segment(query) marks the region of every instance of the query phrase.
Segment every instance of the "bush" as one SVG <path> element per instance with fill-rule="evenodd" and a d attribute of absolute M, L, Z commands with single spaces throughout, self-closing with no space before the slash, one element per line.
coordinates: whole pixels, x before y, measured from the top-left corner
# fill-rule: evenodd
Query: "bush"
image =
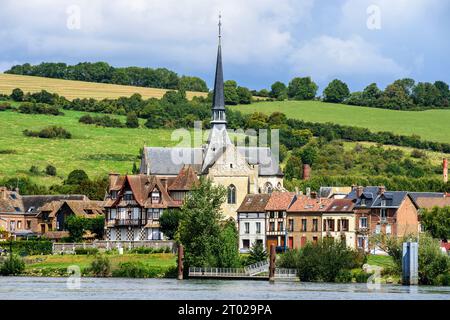
<path fill-rule="evenodd" d="M 40 175 L 40 171 L 38 167 L 34 165 L 32 165 L 29 170 L 30 174 L 35 175 Z"/>
<path fill-rule="evenodd" d="M 125 126 L 120 122 L 120 120 L 106 115 L 104 116 L 96 116 L 92 117 L 91 115 L 83 115 L 79 120 L 80 123 L 90 124 L 94 124 L 98 126 L 106 127 L 110 127 L 121 128 Z"/>
<path fill-rule="evenodd" d="M 141 262 L 126 262 L 120 264 L 118 269 L 114 270 L 112 274 L 114 278 L 115 277 L 138 278 L 148 278 L 163 277 L 170 269 L 165 268 L 149 266 Z"/>
<path fill-rule="evenodd" d="M 0 111 L 5 111 L 13 108 L 11 106 L 10 103 L 6 102 L 5 102 L 0 102 Z"/>
<path fill-rule="evenodd" d="M 45 255 L 52 254 L 52 242 L 48 240 L 20 240 L 14 241 L 12 243 L 13 252 L 21 256 L 30 255 Z"/>
<path fill-rule="evenodd" d="M 98 248 L 76 248 L 75 250 L 75 254 L 80 255 L 94 255 L 98 254 L 99 251 Z"/>
<path fill-rule="evenodd" d="M 5 261 L 3 263 L 0 267 L 0 275 L 4 276 L 13 275 L 20 275 L 25 269 L 25 264 L 23 260 L 19 257 L 15 255 L 13 255 Z"/>
<path fill-rule="evenodd" d="M 43 103 L 36 103 L 26 102 L 19 106 L 18 110 L 20 113 L 29 114 L 46 114 L 58 116 L 59 115 L 65 115 L 61 112 L 60 112 L 57 106 L 51 106 L 47 104 Z"/>
<path fill-rule="evenodd" d="M 138 128 L 139 126 L 139 120 L 135 112 L 132 112 L 127 114 L 126 123 L 126 127 L 131 128 Z"/>
<path fill-rule="evenodd" d="M 450 273 L 445 273 L 447 274 L 441 274 L 437 276 L 433 282 L 433 285 L 438 286 L 450 286 Z"/>
<path fill-rule="evenodd" d="M 51 165 L 47 165 L 46 170 L 46 174 L 52 176 L 56 176 L 56 169 L 55 167 Z"/>
<path fill-rule="evenodd" d="M 20 88 L 14 88 L 10 96 L 13 100 L 18 102 L 23 101 L 24 93 Z"/>
<path fill-rule="evenodd" d="M 352 274 L 350 270 L 344 269 L 339 271 L 334 280 L 338 283 L 347 283 L 352 282 Z"/>
<path fill-rule="evenodd" d="M 90 271 L 96 276 L 105 277 L 109 276 L 111 273 L 111 265 L 110 261 L 108 257 L 101 255 L 99 255 L 95 257 L 95 258 L 92 262 L 90 267 Z"/>
<path fill-rule="evenodd" d="M 65 130 L 64 128 L 56 126 L 52 126 L 45 128 L 40 131 L 32 131 L 27 129 L 22 132 L 26 136 L 44 138 L 54 139 L 58 138 L 65 139 L 71 139 L 72 137 L 71 133 Z"/>
<path fill-rule="evenodd" d="M 373 273 L 367 273 L 360 269 L 355 269 L 357 270 L 352 270 L 352 276 L 358 284 L 359 283 L 367 283 L 368 279 L 372 276 Z"/>

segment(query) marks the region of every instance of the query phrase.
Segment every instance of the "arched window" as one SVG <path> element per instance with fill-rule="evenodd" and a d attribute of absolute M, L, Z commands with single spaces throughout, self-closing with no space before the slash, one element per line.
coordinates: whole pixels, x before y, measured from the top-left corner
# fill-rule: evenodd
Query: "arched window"
<path fill-rule="evenodd" d="M 266 194 L 267 193 L 269 194 L 272 193 L 273 189 L 273 187 L 271 183 L 269 182 L 268 181 L 265 185 Z"/>
<path fill-rule="evenodd" d="M 229 185 L 227 189 L 228 193 L 227 194 L 227 203 L 230 204 L 235 204 L 236 202 L 236 187 L 233 185 Z"/>

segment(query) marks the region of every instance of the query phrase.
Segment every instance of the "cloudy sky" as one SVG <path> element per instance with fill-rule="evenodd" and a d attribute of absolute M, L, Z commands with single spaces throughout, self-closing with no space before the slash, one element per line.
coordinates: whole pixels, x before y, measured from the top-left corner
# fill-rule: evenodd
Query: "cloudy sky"
<path fill-rule="evenodd" d="M 115 0 L 0 0 L 0 72 L 15 64 L 49 62 L 65 62 L 71 64 L 86 61 L 105 61 L 115 66 L 132 66 L 166 67 L 180 74 L 194 75 L 204 78 L 211 87 L 213 77 L 217 40 L 217 21 L 219 11 L 223 17 L 223 52 L 225 79 L 236 79 L 240 84 L 255 89 L 268 88 L 276 80 L 287 82 L 294 76 L 311 76 L 322 90 L 331 79 L 338 78 L 347 82 L 352 90 L 360 90 L 369 83 L 376 82 L 382 87 L 400 77 L 411 77 L 419 81 L 450 80 L 450 43 L 448 34 L 450 30 L 450 1 L 442 0 L 340 0 L 334 1 L 314 0 Z"/>

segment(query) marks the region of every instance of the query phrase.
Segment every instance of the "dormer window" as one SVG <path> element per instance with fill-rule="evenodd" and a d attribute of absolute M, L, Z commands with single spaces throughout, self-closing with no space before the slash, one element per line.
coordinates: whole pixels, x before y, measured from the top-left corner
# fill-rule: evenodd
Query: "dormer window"
<path fill-rule="evenodd" d="M 386 206 L 386 200 L 382 199 L 384 200 L 381 200 L 381 206 L 384 207 Z"/>
<path fill-rule="evenodd" d="M 131 191 L 126 191 L 123 197 L 123 200 L 128 201 L 134 200 L 133 199 L 133 195 Z"/>
<path fill-rule="evenodd" d="M 151 194 L 152 203 L 160 203 L 160 199 L 161 199 L 160 193 L 158 189 L 154 189 Z"/>
<path fill-rule="evenodd" d="M 362 198 L 360 204 L 362 206 L 366 206 L 366 199 Z"/>
<path fill-rule="evenodd" d="M 117 191 L 113 190 L 115 191 L 111 191 L 111 199 L 116 199 L 117 197 Z"/>

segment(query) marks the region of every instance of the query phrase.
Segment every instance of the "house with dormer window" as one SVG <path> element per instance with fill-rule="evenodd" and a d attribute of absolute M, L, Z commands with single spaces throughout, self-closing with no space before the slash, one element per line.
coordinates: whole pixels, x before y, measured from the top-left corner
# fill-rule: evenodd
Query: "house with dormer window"
<path fill-rule="evenodd" d="M 411 196 L 407 191 L 389 191 L 383 186 L 375 187 L 377 186 L 361 187 L 354 187 L 345 199 L 351 199 L 354 203 L 356 239 L 356 247 L 368 251 L 369 249 L 369 237 L 373 234 L 383 234 L 396 236 L 400 237 L 406 235 L 416 235 L 419 231 L 419 223 L 418 208 Z"/>
<path fill-rule="evenodd" d="M 172 209 L 176 210 L 180 208 L 187 194 L 198 182 L 197 174 L 191 166 L 183 166 L 176 177 L 171 177 L 163 178 L 141 174 L 137 175 L 128 175 L 110 174 L 108 192 L 105 199 L 105 214 L 106 240 L 142 241 L 143 240 L 163 240 L 164 236 L 160 229 L 159 219 L 168 210 Z"/>

